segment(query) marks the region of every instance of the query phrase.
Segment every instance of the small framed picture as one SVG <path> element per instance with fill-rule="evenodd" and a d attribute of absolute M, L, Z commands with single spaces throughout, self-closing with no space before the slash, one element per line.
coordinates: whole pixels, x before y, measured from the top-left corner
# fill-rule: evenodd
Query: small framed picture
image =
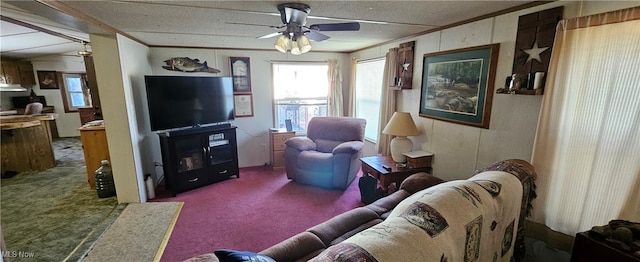
<path fill-rule="evenodd" d="M 41 90 L 42 89 L 59 89 L 58 83 L 56 75 L 56 71 L 37 71 L 38 81 Z"/>
<path fill-rule="evenodd" d="M 234 92 L 239 92 L 246 93 L 251 92 L 251 80 L 250 65 L 250 61 L 249 57 L 230 57 L 229 59 L 230 61 L 231 75 L 233 79 L 233 88 Z"/>
<path fill-rule="evenodd" d="M 254 115 L 253 110 L 252 98 L 252 94 L 234 94 L 234 107 L 235 117 L 249 117 Z"/>

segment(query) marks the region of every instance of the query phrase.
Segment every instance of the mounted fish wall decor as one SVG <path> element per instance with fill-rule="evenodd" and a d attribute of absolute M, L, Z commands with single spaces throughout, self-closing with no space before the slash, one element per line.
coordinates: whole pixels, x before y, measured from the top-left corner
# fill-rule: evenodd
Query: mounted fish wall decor
<path fill-rule="evenodd" d="M 188 57 L 175 57 L 164 61 L 167 65 L 161 66 L 165 69 L 173 71 L 190 72 L 198 72 L 219 73 L 220 70 L 213 68 L 208 67 L 207 62 L 200 63 L 199 59 L 192 59 Z"/>

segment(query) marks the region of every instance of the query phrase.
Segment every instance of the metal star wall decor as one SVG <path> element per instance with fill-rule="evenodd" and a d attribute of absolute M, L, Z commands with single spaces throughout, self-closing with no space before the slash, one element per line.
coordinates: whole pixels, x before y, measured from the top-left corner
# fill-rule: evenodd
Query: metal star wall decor
<path fill-rule="evenodd" d="M 407 71 L 408 69 L 411 64 L 409 63 L 404 63 L 403 65 L 402 63 L 403 71 Z"/>
<path fill-rule="evenodd" d="M 550 48 L 548 47 L 541 47 L 543 48 L 538 47 L 538 43 L 539 42 L 535 41 L 532 48 L 531 49 L 523 50 L 521 50 L 529 55 L 525 63 L 526 63 L 532 60 L 537 60 L 538 62 L 542 62 L 540 58 L 540 54 Z"/>

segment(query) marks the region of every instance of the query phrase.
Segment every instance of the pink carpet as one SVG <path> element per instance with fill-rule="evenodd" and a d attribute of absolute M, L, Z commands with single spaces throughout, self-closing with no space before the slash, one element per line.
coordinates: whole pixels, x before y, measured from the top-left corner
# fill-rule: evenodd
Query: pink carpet
<path fill-rule="evenodd" d="M 249 167 L 240 169 L 240 179 L 234 178 L 179 194 L 175 197 L 168 197 L 166 193 L 159 192 L 159 197 L 152 201 L 178 201 L 185 202 L 164 252 L 161 261 L 181 261 L 194 256 L 223 248 L 258 252 L 334 216 L 362 205 L 357 182 L 360 174 L 345 191 L 325 189 L 296 183 L 287 179 L 284 171 L 272 171 L 270 167 Z"/>

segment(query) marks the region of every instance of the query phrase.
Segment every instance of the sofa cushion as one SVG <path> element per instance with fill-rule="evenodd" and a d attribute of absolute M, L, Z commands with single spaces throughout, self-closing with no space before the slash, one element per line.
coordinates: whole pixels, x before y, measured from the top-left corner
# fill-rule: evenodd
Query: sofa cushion
<path fill-rule="evenodd" d="M 377 218 L 379 219 L 374 219 L 362 224 L 357 227 L 346 232 L 340 236 L 331 241 L 330 246 L 332 246 L 342 242 L 346 239 L 347 239 L 356 234 L 362 231 L 378 224 L 385 220 L 381 219 L 383 218 Z"/>
<path fill-rule="evenodd" d="M 309 122 L 307 129 L 307 136 L 316 141 L 320 139 L 339 141 L 363 141 L 366 123 L 366 119 L 346 117 L 314 117 Z"/>
<path fill-rule="evenodd" d="M 332 153 L 333 149 L 344 142 L 345 141 L 341 141 L 322 139 L 317 139 L 313 141 L 316 143 L 316 150 L 321 152 L 328 153 Z"/>
<path fill-rule="evenodd" d="M 339 243 L 329 248 L 310 261 L 313 262 L 337 261 L 346 262 L 379 262 L 375 258 L 364 249 L 357 245 L 348 243 Z"/>
<path fill-rule="evenodd" d="M 297 261 L 302 258 L 310 256 L 310 257 L 314 256 L 322 251 L 326 248 L 325 244 L 314 234 L 310 232 L 304 231 L 289 238 L 258 253 L 272 258 L 277 261 Z"/>
<path fill-rule="evenodd" d="M 412 194 L 419 191 L 432 186 L 445 182 L 445 181 L 428 173 L 420 172 L 410 176 L 401 183 L 400 188 L 405 190 Z"/>
<path fill-rule="evenodd" d="M 350 231 L 372 220 L 379 219 L 379 215 L 370 209 L 364 207 L 361 207 L 342 213 L 324 222 L 310 228 L 307 231 L 311 232 L 317 235 L 327 247 L 335 239 L 341 236 L 346 232 Z"/>
<path fill-rule="evenodd" d="M 329 153 L 325 153 L 314 151 L 302 151 L 299 155 L 297 160 L 298 168 L 304 170 L 308 170 L 316 172 L 332 172 L 333 166 L 333 154 Z"/>
<path fill-rule="evenodd" d="M 363 149 L 364 145 L 365 144 L 361 141 L 347 141 L 349 142 L 344 142 L 337 145 L 332 151 L 333 154 L 354 154 L 359 152 Z"/>
<path fill-rule="evenodd" d="M 267 256 L 247 251 L 238 251 L 227 249 L 223 249 L 214 251 L 215 256 L 219 259 L 220 262 L 274 262 L 276 261 Z"/>
<path fill-rule="evenodd" d="M 299 151 L 312 150 L 316 150 L 316 145 L 312 140 L 307 137 L 293 137 L 289 139 L 288 138 L 285 142 L 285 143 L 287 147 L 293 148 Z"/>
<path fill-rule="evenodd" d="M 404 190 L 399 190 L 387 196 L 377 200 L 373 203 L 372 203 L 364 207 L 370 209 L 375 212 L 383 219 L 387 217 L 383 214 L 386 214 L 392 210 L 400 202 L 411 194 Z"/>

